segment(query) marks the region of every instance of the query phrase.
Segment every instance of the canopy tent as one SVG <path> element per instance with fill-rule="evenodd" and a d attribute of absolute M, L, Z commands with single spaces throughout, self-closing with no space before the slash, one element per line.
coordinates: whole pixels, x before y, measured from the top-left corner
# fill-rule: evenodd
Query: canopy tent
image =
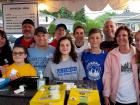
<path fill-rule="evenodd" d="M 131 0 L 19 0 L 21 1 L 17 0 L 0 0 L 0 2 L 34 2 L 43 3 L 47 5 L 47 10 L 50 12 L 54 12 L 58 11 L 61 7 L 65 7 L 70 11 L 77 11 L 84 7 L 85 4 L 89 9 L 91 9 L 93 11 L 99 11 L 105 8 L 107 5 L 108 3 L 112 8 L 113 9 L 115 10 L 120 9 L 118 10 L 123 9 L 125 9 L 127 7 L 128 3 Z"/>
<path fill-rule="evenodd" d="M 86 5 L 87 7 L 93 11 L 99 11 L 104 9 L 107 5 L 108 3 L 112 8 L 112 9 L 116 10 L 117 9 L 125 9 L 127 6 L 129 0 L 43 0 L 45 4 L 49 7 L 47 7 L 48 11 L 53 12 L 57 11 L 62 7 L 66 7 L 68 10 L 73 11 L 78 11 Z"/>

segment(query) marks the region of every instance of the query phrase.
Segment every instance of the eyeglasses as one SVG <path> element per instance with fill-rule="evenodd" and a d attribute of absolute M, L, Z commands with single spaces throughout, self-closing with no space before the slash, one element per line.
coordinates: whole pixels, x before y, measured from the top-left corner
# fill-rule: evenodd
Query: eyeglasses
<path fill-rule="evenodd" d="M 21 56 L 24 54 L 26 53 L 24 52 L 13 52 L 12 55 L 14 56 L 18 56 L 16 55 Z"/>

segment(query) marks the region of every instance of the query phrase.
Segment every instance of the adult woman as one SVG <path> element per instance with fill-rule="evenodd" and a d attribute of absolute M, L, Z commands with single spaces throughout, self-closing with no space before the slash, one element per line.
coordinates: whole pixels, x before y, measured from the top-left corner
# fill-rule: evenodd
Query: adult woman
<path fill-rule="evenodd" d="M 44 73 L 45 76 L 49 77 L 49 79 L 64 80 L 82 80 L 85 76 L 85 74 L 84 69 L 80 60 L 78 60 L 77 54 L 76 54 L 74 46 L 72 41 L 70 37 L 68 37 L 64 36 L 66 37 L 61 37 L 59 41 L 58 42 L 54 55 L 53 60 L 48 63 L 46 69 Z"/>
<path fill-rule="evenodd" d="M 118 28 L 115 34 L 115 40 L 117 41 L 118 47 L 109 52 L 105 61 L 105 68 L 103 78 L 104 89 L 105 103 L 107 105 L 111 105 L 110 101 L 109 103 L 109 98 L 113 104 L 118 105 L 138 105 L 139 103 L 139 90 L 138 85 L 137 70 L 135 67 L 135 65 L 132 59 L 135 53 L 135 48 L 130 44 L 132 44 L 132 40 L 131 31 L 127 26 L 122 26 Z"/>
<path fill-rule="evenodd" d="M 12 56 L 12 52 L 10 47 L 9 42 L 6 36 L 6 33 L 4 31 L 0 30 L 0 66 L 7 65 L 8 64 L 12 64 L 13 63 Z M 1 72 L 0 75 L 1 77 Z"/>

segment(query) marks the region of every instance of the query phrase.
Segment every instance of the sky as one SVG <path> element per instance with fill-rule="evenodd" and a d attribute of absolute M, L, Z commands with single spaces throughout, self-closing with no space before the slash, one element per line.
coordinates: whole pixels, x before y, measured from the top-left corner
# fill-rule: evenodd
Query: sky
<path fill-rule="evenodd" d="M 101 11 L 92 11 L 86 6 L 85 5 L 85 10 L 86 16 L 90 17 L 90 18 L 94 19 L 99 16 L 105 13 L 106 12 L 116 12 L 118 14 L 122 13 L 124 11 L 120 10 L 114 10 L 108 5 Z M 138 0 L 134 2 L 134 1 L 129 2 L 128 7 L 128 8 L 131 12 L 135 12 L 140 13 L 140 0 Z"/>
<path fill-rule="evenodd" d="M 101 11 L 91 11 L 86 5 L 85 8 L 85 12 L 86 16 L 91 17 L 89 18 L 94 19 L 99 16 L 105 13 L 106 12 L 113 12 L 112 8 L 108 5 Z"/>

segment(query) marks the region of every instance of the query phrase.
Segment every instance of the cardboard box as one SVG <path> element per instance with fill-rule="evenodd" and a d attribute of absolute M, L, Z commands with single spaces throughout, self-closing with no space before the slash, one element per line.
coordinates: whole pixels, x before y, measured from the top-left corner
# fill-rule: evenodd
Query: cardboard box
<path fill-rule="evenodd" d="M 67 85 L 63 85 L 63 84 L 61 85 L 50 85 L 42 86 L 31 100 L 30 103 L 30 105 L 64 105 L 65 96 L 66 86 Z"/>

